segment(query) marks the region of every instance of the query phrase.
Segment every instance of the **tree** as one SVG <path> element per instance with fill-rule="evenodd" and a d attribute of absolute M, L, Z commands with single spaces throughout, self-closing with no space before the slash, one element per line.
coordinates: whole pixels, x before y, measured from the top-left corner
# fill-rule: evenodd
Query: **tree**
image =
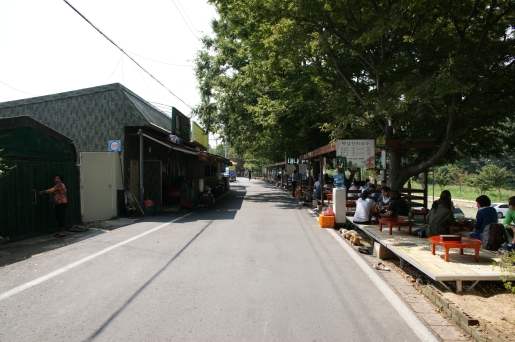
<path fill-rule="evenodd" d="M 466 157 L 499 154 L 513 137 L 509 122 L 513 120 L 515 61 L 513 57 L 514 41 L 513 27 L 515 6 L 512 0 L 419 1 L 415 0 L 338 1 L 276 0 L 211 0 L 221 17 L 212 24 L 216 37 L 204 40 L 205 48 L 197 60 L 197 72 L 204 101 L 198 109 L 199 116 L 213 120 L 237 151 L 245 151 L 268 158 L 282 156 L 285 151 L 305 150 L 329 137 L 335 139 L 385 136 L 386 140 L 398 142 L 390 147 L 389 186 L 399 188 L 411 177 L 427 170 L 432 166 Z M 435 149 L 411 150 L 409 144 L 421 140 L 435 140 Z"/>
<path fill-rule="evenodd" d="M 449 164 L 446 167 L 449 173 L 449 175 L 451 180 L 454 184 L 455 185 L 459 186 L 459 191 L 461 195 L 462 186 L 465 185 L 465 181 L 468 174 L 467 172 L 455 165 Z"/>
<path fill-rule="evenodd" d="M 440 190 L 444 190 L 445 187 L 450 184 L 451 179 L 448 170 L 444 167 L 440 167 L 436 168 L 432 171 L 433 175 L 433 180 L 434 184 L 432 185 L 437 184 L 440 188 Z"/>
<path fill-rule="evenodd" d="M 501 193 L 501 189 L 506 183 L 508 178 L 509 172 L 504 168 L 499 167 L 493 164 L 490 164 L 485 166 L 481 169 L 480 174 L 481 178 L 488 181 L 491 186 L 492 187 L 498 190 L 499 196 L 499 200 L 502 200 Z"/>
<path fill-rule="evenodd" d="M 492 184 L 490 178 L 486 177 L 487 176 L 483 173 L 478 173 L 480 174 L 470 174 L 466 179 L 466 184 L 471 187 L 475 188 L 478 192 L 479 195 L 485 194 L 486 192 L 492 188 Z"/>

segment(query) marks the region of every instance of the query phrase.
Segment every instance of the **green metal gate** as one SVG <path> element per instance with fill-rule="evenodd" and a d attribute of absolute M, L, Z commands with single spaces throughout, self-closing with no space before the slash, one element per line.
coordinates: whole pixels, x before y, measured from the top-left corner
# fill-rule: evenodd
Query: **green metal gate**
<path fill-rule="evenodd" d="M 51 194 L 37 195 L 38 191 L 54 187 L 53 179 L 56 174 L 62 174 L 67 190 L 68 205 L 67 210 L 67 227 L 81 222 L 80 203 L 80 186 L 79 171 L 74 162 L 67 162 L 9 161 L 17 163 L 17 167 L 10 171 L 9 175 L 0 178 L 0 236 L 8 236 L 13 240 L 52 232 L 57 230 L 57 223 L 53 209 Z"/>

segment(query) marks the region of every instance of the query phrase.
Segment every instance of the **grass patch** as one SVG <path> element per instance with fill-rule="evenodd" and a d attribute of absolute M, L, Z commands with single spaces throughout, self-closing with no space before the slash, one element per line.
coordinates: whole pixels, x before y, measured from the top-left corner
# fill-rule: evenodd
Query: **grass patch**
<path fill-rule="evenodd" d="M 428 185 L 428 200 L 433 200 L 433 193 L 434 195 L 434 200 L 438 199 L 440 194 L 442 190 L 450 190 L 453 199 L 461 199 L 474 201 L 480 195 L 476 189 L 464 186 L 461 187 L 461 192 L 459 186 L 451 185 L 441 188 L 438 186 Z M 503 203 L 508 203 L 508 198 L 515 195 L 514 191 L 507 189 L 501 189 L 501 196 L 499 196 L 499 192 L 496 190 L 487 191 L 485 194 L 491 199 L 492 203 L 502 202 Z M 412 183 L 412 188 L 421 189 L 420 184 L 416 183 Z"/>

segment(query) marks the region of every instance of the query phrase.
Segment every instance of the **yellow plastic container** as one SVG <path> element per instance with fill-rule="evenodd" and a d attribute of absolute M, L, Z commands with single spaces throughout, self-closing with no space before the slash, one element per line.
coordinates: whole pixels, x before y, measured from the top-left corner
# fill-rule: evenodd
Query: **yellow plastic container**
<path fill-rule="evenodd" d="M 334 228 L 335 218 L 334 216 L 329 216 L 319 215 L 319 226 L 322 228 Z"/>

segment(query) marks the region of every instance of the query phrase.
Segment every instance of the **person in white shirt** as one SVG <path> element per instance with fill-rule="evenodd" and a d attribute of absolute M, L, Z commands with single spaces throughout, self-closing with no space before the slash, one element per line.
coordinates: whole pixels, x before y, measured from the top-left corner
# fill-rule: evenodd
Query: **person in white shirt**
<path fill-rule="evenodd" d="M 349 200 L 355 200 L 355 198 L 359 197 L 359 194 L 357 193 L 348 193 L 347 197 L 348 197 Z M 350 190 L 359 190 L 354 181 L 349 189 Z"/>
<path fill-rule="evenodd" d="M 375 213 L 375 204 L 373 200 L 369 198 L 370 194 L 366 189 L 362 194 L 360 198 L 356 202 L 356 210 L 354 216 L 354 223 L 370 223 L 370 217 L 371 213 Z"/>

